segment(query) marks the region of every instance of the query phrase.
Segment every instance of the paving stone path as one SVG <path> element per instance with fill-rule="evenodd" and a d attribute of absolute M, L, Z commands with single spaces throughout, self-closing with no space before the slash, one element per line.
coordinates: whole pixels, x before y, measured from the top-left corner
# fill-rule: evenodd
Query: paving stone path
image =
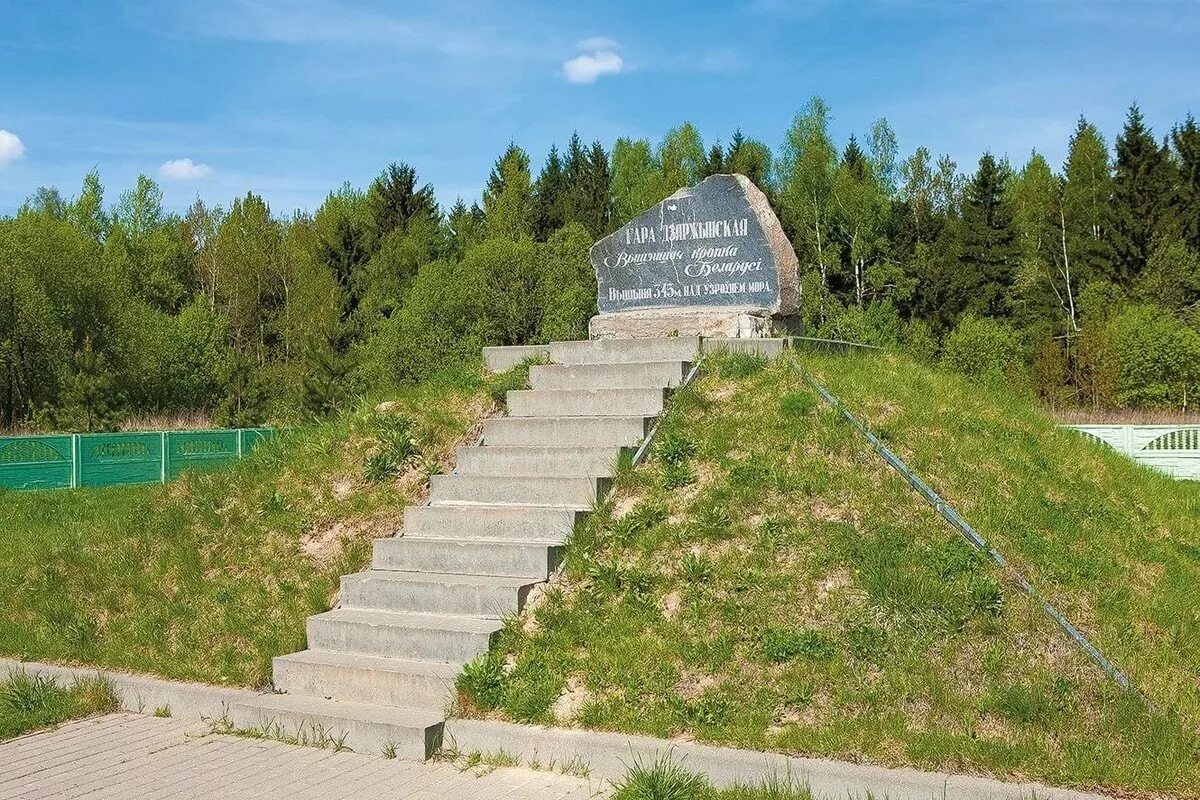
<path fill-rule="evenodd" d="M 224 735 L 206 734 L 196 723 L 134 714 L 115 714 L 70 723 L 58 729 L 0 743 L 0 800 L 57 798 L 187 800 L 202 798 L 318 798 L 322 800 L 387 798 L 394 800 L 450 798 L 536 800 L 581 800 L 601 796 L 589 781 L 554 773 L 507 767 L 476 773 L 445 763 L 417 763 Z"/>

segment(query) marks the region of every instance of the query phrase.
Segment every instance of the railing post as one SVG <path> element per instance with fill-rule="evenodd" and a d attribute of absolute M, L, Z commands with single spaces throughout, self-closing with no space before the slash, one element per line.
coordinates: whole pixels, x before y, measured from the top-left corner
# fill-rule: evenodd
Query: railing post
<path fill-rule="evenodd" d="M 71 468 L 70 489 L 78 488 L 80 480 L 79 472 L 80 468 L 80 455 L 79 434 L 72 434 L 71 455 Z"/>
<path fill-rule="evenodd" d="M 167 432 L 163 431 L 160 435 L 160 483 L 167 483 L 168 467 L 168 451 Z"/>

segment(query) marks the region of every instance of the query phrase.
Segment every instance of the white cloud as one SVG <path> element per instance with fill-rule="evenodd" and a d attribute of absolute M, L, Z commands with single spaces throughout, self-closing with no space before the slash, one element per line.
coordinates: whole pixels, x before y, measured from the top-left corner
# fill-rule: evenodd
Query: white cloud
<path fill-rule="evenodd" d="M 585 51 L 583 54 L 564 62 L 562 66 L 565 79 L 570 83 L 579 84 L 592 84 L 602 75 L 621 73 L 624 67 L 624 61 L 615 51 L 619 46 L 616 41 L 603 37 L 591 37 L 578 43 L 579 48 Z"/>
<path fill-rule="evenodd" d="M 160 177 L 166 180 L 176 180 L 181 181 L 202 179 L 210 175 L 212 171 L 208 165 L 195 163 L 189 158 L 167 160 L 159 168 L 158 172 Z"/>
<path fill-rule="evenodd" d="M 0 129 L 0 169 L 10 163 L 23 157 L 25 153 L 25 148 L 21 140 L 16 134 L 4 129 Z"/>

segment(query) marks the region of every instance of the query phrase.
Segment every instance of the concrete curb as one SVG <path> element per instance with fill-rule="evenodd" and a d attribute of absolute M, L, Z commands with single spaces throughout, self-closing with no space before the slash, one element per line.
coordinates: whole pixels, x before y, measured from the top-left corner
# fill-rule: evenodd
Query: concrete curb
<path fill-rule="evenodd" d="M 205 684 L 184 682 L 90 667 L 63 666 L 37 662 L 25 662 L 0 658 L 0 677 L 12 671 L 22 671 L 50 676 L 60 683 L 99 676 L 111 681 L 119 696 L 122 710 L 149 714 L 162 707 L 169 707 L 173 718 L 185 719 L 189 717 L 218 719 L 225 715 L 235 704 L 254 701 L 270 694 L 247 689 L 220 687 Z"/>
<path fill-rule="evenodd" d="M 849 799 L 872 797 L 903 800 L 1109 800 L 1102 795 L 1027 782 L 1007 783 L 990 778 L 857 764 L 614 733 L 453 718 L 445 723 L 444 740 L 447 747 L 463 753 L 508 754 L 527 764 L 585 766 L 593 783 L 620 781 L 630 766 L 668 757 L 695 772 L 702 773 L 717 787 L 782 778 L 808 785 L 815 798 Z M 268 698 L 283 697 L 252 690 L 211 686 L 87 667 L 72 667 L 0 658 L 0 676 L 16 669 L 46 675 L 63 682 L 100 675 L 114 683 L 124 711 L 151 713 L 165 705 L 175 719 L 217 719 L 230 714 L 234 706 L 258 706 Z"/>
<path fill-rule="evenodd" d="M 1008 783 L 988 778 L 863 765 L 667 740 L 643 736 L 452 718 L 445 725 L 445 745 L 461 752 L 504 753 L 520 757 L 523 763 L 587 765 L 592 779 L 619 780 L 634 763 L 649 764 L 666 756 L 693 772 L 702 773 L 717 787 L 760 782 L 775 777 L 808 785 L 815 798 L 887 798 L 891 800 L 1015 800 L 1034 797 L 1038 800 L 1106 800 L 1102 795 L 1029 783 Z"/>

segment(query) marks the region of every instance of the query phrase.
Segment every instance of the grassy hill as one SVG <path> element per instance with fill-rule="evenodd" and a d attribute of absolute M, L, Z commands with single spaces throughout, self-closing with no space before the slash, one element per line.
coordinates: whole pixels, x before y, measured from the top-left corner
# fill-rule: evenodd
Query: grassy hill
<path fill-rule="evenodd" d="M 1200 631 L 1195 591 L 1200 582 L 1199 487 L 1162 477 L 1055 425 L 1025 401 L 892 356 L 789 356 L 767 364 L 740 356 L 711 361 L 698 383 L 678 394 L 650 460 L 619 475 L 614 494 L 574 536 L 563 577 L 507 627 L 498 648 L 460 680 L 463 712 L 722 742 L 789 752 L 1039 779 L 1055 783 L 1194 796 L 1200 783 L 1198 755 Z M 1116 688 L 993 565 L 977 556 L 835 413 L 817 402 L 795 369 L 793 357 L 821 378 L 1103 648 L 1163 710 L 1155 712 Z"/>
<path fill-rule="evenodd" d="M 305 616 L 328 609 L 342 574 L 359 570 L 369 560 L 371 538 L 393 534 L 404 507 L 425 492 L 427 473 L 450 463 L 454 447 L 493 406 L 491 387 L 476 371 L 461 371 L 374 399 L 331 420 L 290 430 L 233 467 L 211 474 L 186 474 L 169 485 L 24 493 L 0 491 L 0 597 L 0 656 L 94 665 L 216 683 L 258 687 L 269 682 L 271 657 L 303 648 Z"/>

